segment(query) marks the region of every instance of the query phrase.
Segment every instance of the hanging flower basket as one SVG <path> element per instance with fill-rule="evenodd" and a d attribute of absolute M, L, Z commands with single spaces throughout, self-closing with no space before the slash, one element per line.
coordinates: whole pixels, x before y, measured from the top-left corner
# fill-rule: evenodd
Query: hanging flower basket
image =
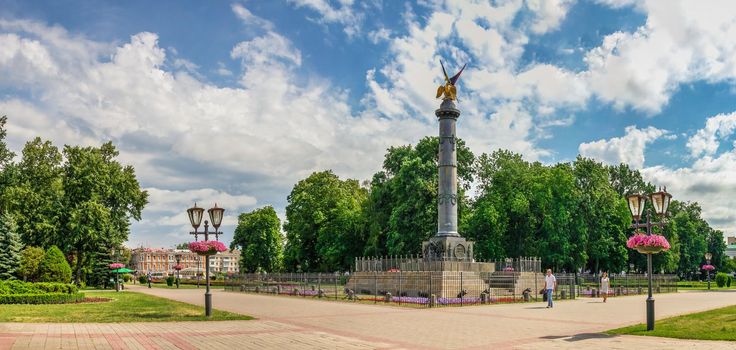
<path fill-rule="evenodd" d="M 219 252 L 223 252 L 227 250 L 227 248 L 222 242 L 216 241 L 200 241 L 189 243 L 189 250 L 192 252 L 202 256 L 213 255 L 217 254 Z"/>
<path fill-rule="evenodd" d="M 125 265 L 121 263 L 113 263 L 109 265 L 109 268 L 114 270 L 117 269 L 123 268 Z"/>
<path fill-rule="evenodd" d="M 703 270 L 710 271 L 715 270 L 715 267 L 713 265 L 707 264 L 705 265 L 703 265 L 702 268 Z"/>
<path fill-rule="evenodd" d="M 664 236 L 656 234 L 647 235 L 640 233 L 638 233 L 628 239 L 627 244 L 627 248 L 634 249 L 643 254 L 656 254 L 660 252 L 665 251 L 670 249 L 670 244 Z"/>
<path fill-rule="evenodd" d="M 179 271 L 180 271 L 185 268 L 184 267 L 182 264 L 178 264 L 174 265 L 174 270 Z"/>

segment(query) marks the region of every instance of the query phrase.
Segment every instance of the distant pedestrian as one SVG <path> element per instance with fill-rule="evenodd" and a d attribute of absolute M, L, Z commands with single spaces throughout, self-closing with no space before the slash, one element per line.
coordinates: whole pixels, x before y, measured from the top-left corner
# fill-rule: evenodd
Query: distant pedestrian
<path fill-rule="evenodd" d="M 603 302 L 605 303 L 607 300 L 609 289 L 610 284 L 609 279 L 607 272 L 603 272 L 603 274 L 600 281 L 600 291 L 603 296 Z"/>
<path fill-rule="evenodd" d="M 545 279 L 545 287 L 547 298 L 548 303 L 547 308 L 553 308 L 553 294 L 555 289 L 557 285 L 556 278 L 552 273 L 552 269 L 547 269 Z"/>

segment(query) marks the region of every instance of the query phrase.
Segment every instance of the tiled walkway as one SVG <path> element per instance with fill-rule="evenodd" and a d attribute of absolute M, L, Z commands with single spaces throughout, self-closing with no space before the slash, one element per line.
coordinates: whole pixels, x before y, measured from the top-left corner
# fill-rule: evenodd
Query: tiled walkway
<path fill-rule="evenodd" d="M 213 292 L 214 308 L 256 316 L 259 320 L 245 321 L 152 323 L 100 324 L 0 324 L 0 349 L 296 349 L 589 349 L 735 349 L 736 343 L 685 341 L 650 337 L 606 336 L 598 333 L 607 329 L 644 321 L 644 297 L 636 296 L 610 299 L 605 304 L 593 299 L 558 302 L 554 309 L 545 309 L 542 304 L 522 304 L 433 309 L 411 309 L 387 306 L 324 301 L 307 298 L 280 297 L 235 293 L 218 290 Z M 658 318 L 736 304 L 736 292 L 690 293 L 656 295 Z M 191 289 L 176 290 L 139 288 L 133 287 L 137 291 L 197 304 L 203 303 L 203 290 Z"/>

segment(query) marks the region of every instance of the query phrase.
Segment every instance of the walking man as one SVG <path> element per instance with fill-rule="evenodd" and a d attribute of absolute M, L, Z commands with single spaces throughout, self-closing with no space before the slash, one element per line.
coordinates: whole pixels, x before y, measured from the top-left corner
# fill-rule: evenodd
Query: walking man
<path fill-rule="evenodd" d="M 545 279 L 545 286 L 547 297 L 548 304 L 546 308 L 553 308 L 553 293 L 557 286 L 556 277 L 552 273 L 552 269 L 547 269 Z"/>

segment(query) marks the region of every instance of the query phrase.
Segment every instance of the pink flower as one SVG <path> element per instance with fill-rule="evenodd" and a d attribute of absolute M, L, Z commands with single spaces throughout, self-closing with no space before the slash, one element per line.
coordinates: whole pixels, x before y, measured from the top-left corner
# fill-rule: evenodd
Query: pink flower
<path fill-rule="evenodd" d="M 191 242 L 189 245 L 189 250 L 200 255 L 213 255 L 219 252 L 223 252 L 227 250 L 227 248 L 222 242 L 216 241 L 200 241 L 196 242 Z"/>
<path fill-rule="evenodd" d="M 657 234 L 647 235 L 640 233 L 638 233 L 628 239 L 627 244 L 627 248 L 634 249 L 641 246 L 652 247 L 659 247 L 663 250 L 669 250 L 671 247 L 669 243 L 665 237 Z"/>
<path fill-rule="evenodd" d="M 703 265 L 702 268 L 704 270 L 710 271 L 715 270 L 715 267 L 713 265 L 707 264 L 705 265 Z"/>
<path fill-rule="evenodd" d="M 124 267 L 125 265 L 121 263 L 113 263 L 109 265 L 110 270 L 111 269 L 119 269 Z"/>
<path fill-rule="evenodd" d="M 514 271 L 513 267 L 506 267 L 502 270 L 505 271 Z"/>
<path fill-rule="evenodd" d="M 174 264 L 173 269 L 178 271 L 183 269 L 183 265 L 179 264 L 176 265 L 175 266 Z"/>

